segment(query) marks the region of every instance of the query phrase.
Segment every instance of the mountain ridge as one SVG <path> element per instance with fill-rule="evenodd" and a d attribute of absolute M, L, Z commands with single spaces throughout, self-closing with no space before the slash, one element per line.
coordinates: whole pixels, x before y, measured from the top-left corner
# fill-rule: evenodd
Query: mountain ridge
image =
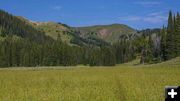
<path fill-rule="evenodd" d="M 114 42 L 118 41 L 120 36 L 123 35 L 136 33 L 136 30 L 132 28 L 127 25 L 123 24 L 119 24 L 115 23 L 116 24 L 103 25 L 99 25 L 80 27 L 76 27 L 75 29 L 79 30 L 83 35 L 87 35 L 85 34 L 92 32 L 97 33 L 97 36 L 101 38 L 102 39 L 106 40 L 108 42 Z"/>
<path fill-rule="evenodd" d="M 20 16 L 17 16 L 22 20 L 27 22 L 36 28 L 41 30 L 45 32 L 46 34 L 47 35 L 53 38 L 53 39 L 57 39 L 58 34 L 60 34 L 63 40 L 64 41 L 69 43 L 73 36 L 62 33 L 64 32 L 71 32 L 73 30 L 79 33 L 78 35 L 81 37 L 85 38 L 90 37 L 92 36 L 92 33 L 94 33 L 93 36 L 97 38 L 105 41 L 111 43 L 117 42 L 123 34 L 124 35 L 128 35 L 133 34 L 138 32 L 133 28 L 127 25 L 118 23 L 108 24 L 101 25 L 103 24 L 97 25 L 91 25 L 87 26 L 75 27 L 69 26 L 61 23 L 49 21 L 45 22 L 32 21 Z"/>

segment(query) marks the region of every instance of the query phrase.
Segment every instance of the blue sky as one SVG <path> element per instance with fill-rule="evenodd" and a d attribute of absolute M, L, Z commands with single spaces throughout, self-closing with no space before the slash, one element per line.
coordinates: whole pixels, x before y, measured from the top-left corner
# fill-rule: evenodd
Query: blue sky
<path fill-rule="evenodd" d="M 0 8 L 13 14 L 16 15 L 25 17 L 33 21 L 48 21 L 61 22 L 67 24 L 71 26 L 87 26 L 96 25 L 111 24 L 115 23 L 126 24 L 136 29 L 152 28 L 161 27 L 162 27 L 164 23 L 166 26 L 167 17 L 169 9 L 175 12 L 176 12 L 180 10 L 180 1 L 178 0 L 3 0 L 0 4 Z"/>

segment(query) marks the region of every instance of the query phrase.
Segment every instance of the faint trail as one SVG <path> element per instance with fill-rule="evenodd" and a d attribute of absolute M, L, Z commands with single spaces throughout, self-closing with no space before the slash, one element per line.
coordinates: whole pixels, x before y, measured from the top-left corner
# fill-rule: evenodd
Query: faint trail
<path fill-rule="evenodd" d="M 126 91 L 122 84 L 120 79 L 119 79 L 117 75 L 115 75 L 115 82 L 117 86 L 117 92 L 116 90 L 115 94 L 119 100 L 120 101 L 127 101 L 126 94 L 127 96 Z"/>

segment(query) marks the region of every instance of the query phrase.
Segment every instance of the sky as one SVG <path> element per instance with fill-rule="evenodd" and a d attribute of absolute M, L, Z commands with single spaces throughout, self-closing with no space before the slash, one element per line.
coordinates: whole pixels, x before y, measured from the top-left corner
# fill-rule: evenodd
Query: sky
<path fill-rule="evenodd" d="M 14 15 L 21 16 L 33 21 L 37 21 L 42 22 L 51 21 L 64 23 L 71 26 L 76 27 L 84 26 L 101 25 L 112 24 L 116 23 L 129 25 L 131 27 L 137 29 L 155 28 L 159 28 L 166 24 L 167 22 L 167 18 L 169 10 L 171 10 L 175 13 L 179 11 L 180 11 L 180 1 L 178 0 L 1 0 L 0 5 L 0 9 L 4 10 Z"/>

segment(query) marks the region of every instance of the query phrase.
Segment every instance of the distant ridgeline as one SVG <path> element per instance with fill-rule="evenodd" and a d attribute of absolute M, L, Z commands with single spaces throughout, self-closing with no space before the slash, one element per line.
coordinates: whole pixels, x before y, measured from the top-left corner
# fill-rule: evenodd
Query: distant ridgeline
<path fill-rule="evenodd" d="M 98 26 L 79 28 L 73 28 L 61 23 L 52 23 L 54 22 L 44 23 L 32 22 L 19 17 L 14 16 L 0 9 L 0 67 L 4 67 L 27 66 L 27 67 L 34 66 L 72 66 L 80 64 L 88 65 L 93 66 L 113 66 L 117 64 L 128 62 L 137 58 L 141 58 L 140 63 L 155 63 L 168 60 L 172 58 L 176 57 L 180 55 L 180 17 L 178 12 L 174 17 L 171 11 L 169 14 L 168 26 L 161 29 L 148 29 L 140 31 L 137 31 L 125 25 L 120 25 L 116 24 L 103 26 Z M 115 40 L 112 39 L 115 38 Z"/>

